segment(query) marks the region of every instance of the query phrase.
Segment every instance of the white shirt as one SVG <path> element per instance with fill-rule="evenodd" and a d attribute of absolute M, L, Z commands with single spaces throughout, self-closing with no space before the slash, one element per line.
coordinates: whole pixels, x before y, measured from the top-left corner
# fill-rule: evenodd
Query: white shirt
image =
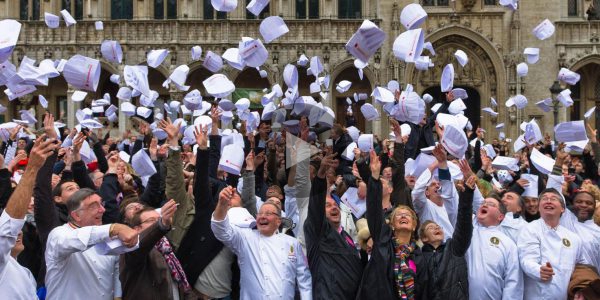
<path fill-rule="evenodd" d="M 500 225 L 500 230 L 510 237 L 516 244 L 518 241 L 518 237 L 522 228 L 528 225 L 529 223 L 525 221 L 522 217 L 515 218 L 513 212 L 507 212 L 504 219 Z"/>
<path fill-rule="evenodd" d="M 102 299 L 111 300 L 115 297 L 121 297 L 121 285 L 119 279 L 119 256 L 101 255 L 97 247 L 91 247 L 96 244 L 109 239 L 109 233 L 110 225 L 96 226 L 88 226 L 80 228 L 73 228 L 68 223 L 52 230 L 49 235 L 45 255 L 47 270 L 46 277 L 47 299 Z"/>
<path fill-rule="evenodd" d="M 452 181 L 446 180 L 440 180 L 440 194 L 443 200 L 442 206 L 437 205 L 425 196 L 425 191 L 430 181 L 432 175 L 429 170 L 425 170 L 416 182 L 412 193 L 413 205 L 421 223 L 427 220 L 433 221 L 441 227 L 444 231 L 444 240 L 451 238 L 455 227 L 458 209 L 458 195 Z"/>
<path fill-rule="evenodd" d="M 12 249 L 16 243 L 17 237 L 25 222 L 25 219 L 16 219 L 12 218 L 4 211 L 0 217 L 0 294 L 3 299 L 37 299 L 36 290 L 36 282 L 30 271 L 26 268 L 20 265 L 10 254 Z"/>
<path fill-rule="evenodd" d="M 579 222 L 575 214 L 568 209 L 565 210 L 561 217 L 560 224 L 571 231 L 577 234 L 584 243 L 582 243 L 582 249 L 584 257 L 591 265 L 593 265 L 598 269 L 600 269 L 600 227 L 595 224 L 592 219 L 585 222 Z"/>
<path fill-rule="evenodd" d="M 302 299 L 312 299 L 311 277 L 307 262 L 297 239 L 286 235 L 276 233 L 269 237 L 261 235 L 258 231 L 230 225 L 227 217 L 221 221 L 217 221 L 212 217 L 211 226 L 216 238 L 233 251 L 238 257 L 241 277 L 240 284 L 240 299 L 256 300 L 261 299 L 294 299 L 295 287 L 295 281 L 297 281 Z"/>
<path fill-rule="evenodd" d="M 475 218 L 471 244 L 466 254 L 469 278 L 469 298 L 478 300 L 491 299 L 491 300 L 500 299 L 510 300 L 523 298 L 523 276 L 519 264 L 518 250 L 516 244 L 505 234 L 499 228 L 499 226 L 485 227 L 479 224 Z"/>
<path fill-rule="evenodd" d="M 550 300 L 563 299 L 567 298 L 568 285 L 576 263 L 587 263 L 582 254 L 582 243 L 579 237 L 571 231 L 560 225 L 554 229 L 550 228 L 541 218 L 530 223 L 521 230 L 517 244 L 519 252 L 520 264 L 525 276 L 524 277 L 525 287 L 524 300 L 533 299 L 537 300 L 546 299 Z M 547 262 L 550 262 L 554 272 L 551 281 L 545 282 L 541 282 L 540 267 Z"/>

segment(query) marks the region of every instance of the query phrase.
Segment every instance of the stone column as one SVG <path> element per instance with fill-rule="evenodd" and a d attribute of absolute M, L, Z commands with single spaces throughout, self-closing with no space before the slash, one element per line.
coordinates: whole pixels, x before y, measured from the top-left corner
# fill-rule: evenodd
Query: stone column
<path fill-rule="evenodd" d="M 75 89 L 73 89 L 69 84 L 67 92 L 67 125 L 69 129 L 71 129 L 75 127 L 76 123 L 75 124 L 76 119 L 75 115 L 77 110 L 80 106 L 80 103 L 72 101 L 72 96 L 75 91 Z"/>

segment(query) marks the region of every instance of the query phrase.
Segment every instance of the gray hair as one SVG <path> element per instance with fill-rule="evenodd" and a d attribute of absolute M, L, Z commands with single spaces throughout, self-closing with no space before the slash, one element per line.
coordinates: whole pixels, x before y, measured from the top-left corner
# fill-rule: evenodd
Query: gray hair
<path fill-rule="evenodd" d="M 67 199 L 66 204 L 69 215 L 69 220 L 72 221 L 71 212 L 78 210 L 81 206 L 81 203 L 86 199 L 93 195 L 97 195 L 97 192 L 89 188 L 82 188 L 73 194 Z"/>

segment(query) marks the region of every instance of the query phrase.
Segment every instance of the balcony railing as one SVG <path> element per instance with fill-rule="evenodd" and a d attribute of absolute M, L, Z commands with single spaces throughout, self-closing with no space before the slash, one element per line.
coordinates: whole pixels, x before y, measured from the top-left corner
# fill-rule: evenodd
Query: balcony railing
<path fill-rule="evenodd" d="M 556 30 L 556 45 L 586 45 L 597 44 L 599 43 L 600 27 L 600 21 L 587 21 L 580 20 L 576 21 L 559 21 L 555 22 Z"/>
<path fill-rule="evenodd" d="M 79 21 L 75 26 L 65 27 L 63 23 L 58 29 L 50 29 L 42 21 L 24 21 L 18 44 L 23 45 L 53 45 L 74 44 L 79 45 L 96 44 L 105 39 L 114 39 L 123 44 L 137 45 L 174 44 L 237 44 L 242 36 L 257 38 L 261 37 L 259 31 L 260 20 L 113 20 L 104 22 L 104 31 L 96 31 L 94 21 Z M 316 20 L 285 20 L 290 31 L 272 43 L 346 43 L 350 37 L 359 27 L 363 20 L 347 19 L 320 19 Z M 381 20 L 374 20 L 375 23 L 380 24 Z"/>

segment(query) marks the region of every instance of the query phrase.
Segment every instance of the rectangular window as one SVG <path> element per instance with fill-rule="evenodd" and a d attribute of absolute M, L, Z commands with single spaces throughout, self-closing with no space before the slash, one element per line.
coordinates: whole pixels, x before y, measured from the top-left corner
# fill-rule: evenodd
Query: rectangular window
<path fill-rule="evenodd" d="M 155 0 L 154 11 L 154 19 L 164 19 L 164 0 Z"/>
<path fill-rule="evenodd" d="M 484 5 L 496 5 L 496 0 L 484 0 Z"/>
<path fill-rule="evenodd" d="M 296 18 L 299 19 L 306 19 L 307 13 L 307 0 L 296 0 Z"/>
<path fill-rule="evenodd" d="M 578 16 L 578 0 L 568 0 L 568 16 Z"/>
<path fill-rule="evenodd" d="M 133 4 L 131 1 L 123 0 L 111 0 L 111 19 L 115 20 L 124 19 L 129 19 L 127 20 L 133 19 Z"/>
<path fill-rule="evenodd" d="M 40 18 L 40 0 L 32 0 L 32 19 L 35 20 L 39 20 Z"/>
<path fill-rule="evenodd" d="M 57 119 L 62 119 L 62 118 L 67 116 L 67 104 L 68 104 L 66 96 L 57 96 L 56 99 L 57 100 L 56 113 L 55 115 Z"/>
<path fill-rule="evenodd" d="M 343 19 L 360 19 L 361 17 L 361 0 L 338 0 L 338 18 Z"/>
<path fill-rule="evenodd" d="M 167 18 L 170 19 L 177 19 L 177 0 L 167 0 Z"/>
<path fill-rule="evenodd" d="M 29 18 L 29 11 L 28 13 L 29 5 L 29 1 L 27 0 L 20 0 L 20 20 L 28 20 Z"/>
<path fill-rule="evenodd" d="M 308 0 L 309 2 L 308 1 L 309 18 L 312 19 L 318 19 L 319 17 L 319 0 Z"/>
<path fill-rule="evenodd" d="M 213 7 L 210 0 L 204 0 L 203 5 L 204 12 L 203 15 L 205 20 L 214 20 L 215 18 L 215 12 L 216 12 L 216 19 L 227 19 L 227 14 L 226 12 L 222 12 L 215 11 Z"/>
<path fill-rule="evenodd" d="M 82 20 L 83 18 L 83 0 L 62 0 L 62 9 L 66 9 L 76 20 Z"/>
<path fill-rule="evenodd" d="M 258 17 L 258 19 L 264 19 L 269 16 L 270 16 L 270 6 L 271 5 L 267 4 L 260 13 Z M 257 19 L 257 16 L 256 16 L 248 10 L 246 8 L 246 19 Z M 246 0 L 246 7 L 251 1 L 253 0 Z"/>

